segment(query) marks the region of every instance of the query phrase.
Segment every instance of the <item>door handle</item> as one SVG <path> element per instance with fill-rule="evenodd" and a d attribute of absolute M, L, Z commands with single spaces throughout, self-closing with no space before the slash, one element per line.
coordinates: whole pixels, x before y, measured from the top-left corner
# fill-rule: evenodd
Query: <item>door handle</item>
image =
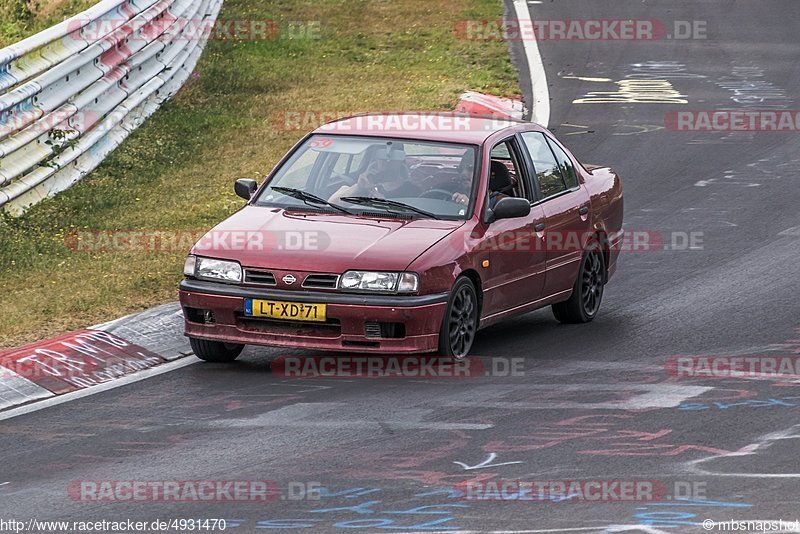
<path fill-rule="evenodd" d="M 546 226 L 545 227 L 545 223 L 538 223 L 540 224 L 536 224 L 535 227 L 534 226 L 536 232 L 540 232 L 544 230 Z"/>
<path fill-rule="evenodd" d="M 588 206 L 584 206 L 579 209 L 579 213 L 581 216 L 586 215 L 589 213 L 589 208 Z"/>

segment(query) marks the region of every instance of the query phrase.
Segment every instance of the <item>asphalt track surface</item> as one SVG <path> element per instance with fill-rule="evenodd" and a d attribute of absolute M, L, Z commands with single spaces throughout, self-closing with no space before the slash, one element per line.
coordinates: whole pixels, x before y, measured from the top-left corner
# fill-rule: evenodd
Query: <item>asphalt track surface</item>
<path fill-rule="evenodd" d="M 234 531 L 349 531 L 701 532 L 703 519 L 800 519 L 800 382 L 790 380 L 674 379 L 664 369 L 669 357 L 680 355 L 800 355 L 800 236 L 797 133 L 689 133 L 665 129 L 665 114 L 677 110 L 752 109 L 797 109 L 800 4 L 791 0 L 675 2 L 562 0 L 529 5 L 535 19 L 657 19 L 707 22 L 706 39 L 586 42 L 545 40 L 539 43 L 552 99 L 551 127 L 583 162 L 613 164 L 625 181 L 626 229 L 667 236 L 701 232 L 693 248 L 623 253 L 598 319 L 589 325 L 559 326 L 547 308 L 481 331 L 473 351 L 487 367 L 521 357 L 524 376 L 482 376 L 460 379 L 291 379 L 272 374 L 269 360 L 287 351 L 250 348 L 235 365 L 195 364 L 164 375 L 6 421 L 0 425 L 0 508 L 3 518 L 77 520 L 224 518 Z M 273 502 L 166 503 L 162 502 L 80 503 L 67 496 L 70 482 L 85 480 L 274 480 L 284 495 Z M 463 499 L 449 489 L 467 480 L 612 480 L 655 481 L 667 489 L 660 502 L 582 501 L 578 498 L 534 500 Z M 595 92 L 618 92 L 639 73 L 668 82 L 688 103 L 573 103 Z M 326 487 L 318 499 L 295 500 L 288 493 L 292 482 Z M 677 489 L 694 488 L 693 500 L 680 500 Z M 519 61 L 520 42 L 512 46 Z"/>

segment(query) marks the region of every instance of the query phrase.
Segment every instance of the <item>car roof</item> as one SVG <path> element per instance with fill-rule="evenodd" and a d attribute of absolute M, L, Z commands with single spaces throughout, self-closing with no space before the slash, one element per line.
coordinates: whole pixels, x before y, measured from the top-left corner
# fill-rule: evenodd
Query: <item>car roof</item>
<path fill-rule="evenodd" d="M 399 138 L 473 144 L 483 144 L 491 135 L 504 130 L 543 130 L 538 124 L 505 117 L 498 117 L 450 112 L 397 112 L 395 113 L 366 113 L 338 119 L 317 128 L 313 133 L 318 134 L 327 134 Z"/>

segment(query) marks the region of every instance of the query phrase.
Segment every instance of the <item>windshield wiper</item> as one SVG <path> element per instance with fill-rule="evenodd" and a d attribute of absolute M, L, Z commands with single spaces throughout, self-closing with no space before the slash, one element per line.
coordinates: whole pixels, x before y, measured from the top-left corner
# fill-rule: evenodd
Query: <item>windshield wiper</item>
<path fill-rule="evenodd" d="M 440 219 L 440 217 L 434 214 L 405 203 L 388 199 L 372 197 L 357 196 L 353 197 L 342 197 L 341 200 L 355 204 L 368 205 L 382 207 L 393 207 L 415 212 L 433 219 Z"/>
<path fill-rule="evenodd" d="M 330 202 L 322 198 L 307 192 L 298 189 L 286 187 L 274 186 L 276 187 L 271 187 L 272 190 L 302 201 L 307 204 L 326 205 L 338 211 L 349 215 L 353 215 L 353 213 L 345 208 L 336 204 Z"/>

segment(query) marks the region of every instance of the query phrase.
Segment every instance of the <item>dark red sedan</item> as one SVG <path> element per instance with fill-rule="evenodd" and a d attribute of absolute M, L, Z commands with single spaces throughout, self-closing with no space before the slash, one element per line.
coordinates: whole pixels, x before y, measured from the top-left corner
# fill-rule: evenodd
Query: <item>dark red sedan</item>
<path fill-rule="evenodd" d="M 557 320 L 568 323 L 589 322 L 598 314 L 604 287 L 616 269 L 623 215 L 622 189 L 618 176 L 608 167 L 582 165 L 548 130 L 532 123 L 448 114 L 376 114 L 348 118 L 325 125 L 303 138 L 281 161 L 259 188 L 254 180 L 238 179 L 235 190 L 248 201 L 245 207 L 213 229 L 195 245 L 186 262 L 179 295 L 185 317 L 185 331 L 197 356 L 207 361 L 232 361 L 249 344 L 354 352 L 435 353 L 460 359 L 468 354 L 479 329 L 503 319 L 550 305 Z"/>

